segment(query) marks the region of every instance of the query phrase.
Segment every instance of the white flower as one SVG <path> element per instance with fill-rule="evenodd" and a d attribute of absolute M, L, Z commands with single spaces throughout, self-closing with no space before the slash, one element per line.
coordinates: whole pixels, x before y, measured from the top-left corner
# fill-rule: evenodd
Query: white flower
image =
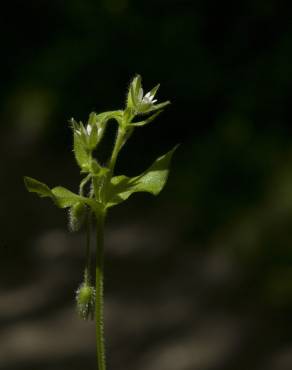
<path fill-rule="evenodd" d="M 82 134 L 82 133 L 88 136 L 90 136 L 90 135 L 92 131 L 92 126 L 89 124 L 88 123 L 85 129 L 83 125 L 82 125 L 77 129 L 75 129 L 75 131 L 80 137 Z"/>
<path fill-rule="evenodd" d="M 146 104 L 154 104 L 157 100 L 158 99 L 154 99 L 154 95 L 150 95 L 152 94 L 149 92 L 143 97 L 142 102 L 144 102 Z"/>
<path fill-rule="evenodd" d="M 141 88 L 140 87 L 138 97 L 138 101 L 143 104 L 154 104 L 157 100 L 158 99 L 154 99 L 154 95 L 151 94 L 151 92 L 146 93 L 144 97 L 143 96 L 143 89 Z"/>

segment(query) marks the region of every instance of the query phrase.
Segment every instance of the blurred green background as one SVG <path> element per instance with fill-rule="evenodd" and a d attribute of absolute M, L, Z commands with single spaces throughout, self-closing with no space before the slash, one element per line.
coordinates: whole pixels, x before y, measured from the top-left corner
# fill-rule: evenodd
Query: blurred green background
<path fill-rule="evenodd" d="M 249 0 L 242 2 L 229 2 L 173 0 L 167 1 L 94 0 L 42 1 L 3 2 L 0 16 L 1 37 L 0 136 L 0 370 L 72 370 L 95 369 L 94 326 L 78 320 L 74 308 L 74 292 L 81 281 L 84 256 L 84 236 L 67 233 L 66 213 L 24 191 L 22 176 L 27 174 L 52 186 L 62 185 L 76 191 L 80 175 L 72 154 L 72 141 L 68 118 L 86 120 L 91 111 L 100 112 L 123 107 L 128 83 L 137 72 L 142 75 L 146 92 L 160 81 L 159 99 L 173 102 L 152 125 L 137 130 L 120 156 L 117 168 L 118 173 L 134 175 L 145 169 L 154 159 L 177 143 L 181 145 L 174 158 L 168 185 L 158 199 L 146 194 L 137 194 L 110 213 L 107 224 L 105 297 L 108 369 L 151 370 L 288 370 L 292 368 L 292 188 L 292 136 L 290 112 L 292 83 L 292 17 L 282 1 Z M 115 128 L 113 123 L 104 144 L 105 153 L 109 151 Z"/>

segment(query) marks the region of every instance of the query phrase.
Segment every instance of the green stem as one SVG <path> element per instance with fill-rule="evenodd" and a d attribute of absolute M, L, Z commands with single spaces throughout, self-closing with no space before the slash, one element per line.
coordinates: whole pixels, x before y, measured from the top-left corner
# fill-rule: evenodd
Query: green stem
<path fill-rule="evenodd" d="M 92 219 L 92 215 L 91 210 L 88 210 L 86 217 L 86 264 L 84 278 L 85 282 L 89 285 L 92 285 L 91 276 L 92 266 L 91 257 L 92 253 L 91 242 L 91 233 Z"/>
<path fill-rule="evenodd" d="M 97 350 L 97 354 L 98 370 L 106 370 L 105 356 L 104 333 L 104 317 L 103 310 L 104 312 L 103 293 L 103 281 L 104 259 L 104 224 L 105 214 L 101 213 L 97 218 L 96 227 L 96 305 L 95 309 L 96 321 L 96 332 Z"/>
<path fill-rule="evenodd" d="M 117 136 L 113 150 L 109 165 L 109 168 L 111 172 L 111 174 L 113 173 L 117 158 L 120 150 L 124 142 L 125 134 L 125 130 L 119 127 L 118 130 Z"/>
<path fill-rule="evenodd" d="M 79 189 L 79 193 L 82 197 L 84 195 L 83 193 L 84 187 L 91 178 L 91 174 L 89 174 L 81 181 Z"/>

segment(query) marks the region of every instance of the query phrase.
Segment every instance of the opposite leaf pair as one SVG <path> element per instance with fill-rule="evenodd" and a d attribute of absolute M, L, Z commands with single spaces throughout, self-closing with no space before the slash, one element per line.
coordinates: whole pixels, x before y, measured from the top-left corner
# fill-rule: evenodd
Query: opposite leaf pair
<path fill-rule="evenodd" d="M 74 206 L 80 206 L 81 203 L 91 207 L 93 212 L 98 213 L 101 207 L 108 208 L 118 204 L 128 199 L 130 195 L 136 192 L 148 192 L 156 196 L 163 188 L 167 180 L 169 169 L 169 165 L 173 154 L 177 147 L 176 145 L 172 150 L 157 159 L 145 172 L 140 175 L 135 177 L 119 176 L 112 177 L 107 187 L 106 192 L 105 203 L 103 204 L 92 198 L 83 196 L 76 194 L 65 188 L 60 186 L 50 189 L 47 185 L 29 177 L 24 178 L 28 191 L 37 193 L 41 197 L 50 197 L 59 208 L 66 208 Z"/>

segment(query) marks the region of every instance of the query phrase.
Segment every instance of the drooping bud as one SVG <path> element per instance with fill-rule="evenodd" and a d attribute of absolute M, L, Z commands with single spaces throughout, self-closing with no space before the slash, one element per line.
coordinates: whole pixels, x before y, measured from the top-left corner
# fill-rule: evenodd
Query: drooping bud
<path fill-rule="evenodd" d="M 90 286 L 87 282 L 83 282 L 76 292 L 77 311 L 79 315 L 82 319 L 87 320 L 90 318 L 93 319 L 94 317 L 95 300 L 95 296 L 96 296 L 94 287 Z"/>

